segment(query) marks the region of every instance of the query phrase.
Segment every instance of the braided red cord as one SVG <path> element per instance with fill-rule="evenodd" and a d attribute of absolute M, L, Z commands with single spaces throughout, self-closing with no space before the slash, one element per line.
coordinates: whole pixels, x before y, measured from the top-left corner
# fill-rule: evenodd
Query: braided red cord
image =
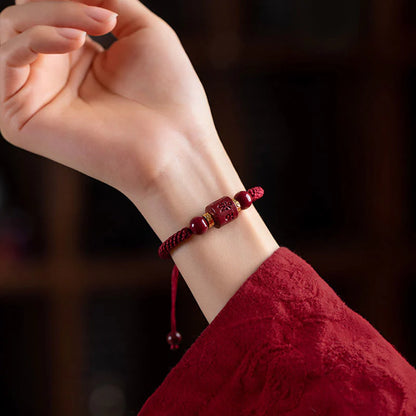
<path fill-rule="evenodd" d="M 171 279 L 171 330 L 168 336 L 168 341 L 171 350 L 176 350 L 179 346 L 182 336 L 176 331 L 176 300 L 179 272 L 179 271 L 176 265 L 174 265 L 172 270 Z M 185 227 L 168 238 L 159 248 L 158 253 L 161 258 L 170 258 L 170 251 L 193 234 L 189 227 Z M 264 190 L 260 187 L 254 187 L 247 190 L 250 195 L 253 203 L 264 195 Z"/>
<path fill-rule="evenodd" d="M 193 233 L 189 227 L 185 227 L 177 232 L 171 236 L 161 244 L 158 250 L 159 257 L 166 259 L 170 258 L 170 251 L 177 246 L 182 242 L 191 237 Z M 264 195 L 264 189 L 258 186 L 248 189 L 247 191 L 250 195 L 252 199 L 252 203 L 259 199 Z"/>
<path fill-rule="evenodd" d="M 184 241 L 190 237 L 193 233 L 189 227 L 185 227 L 171 236 L 161 245 L 160 246 L 158 252 L 160 258 L 166 259 L 170 258 L 170 250 L 176 247 L 180 242 Z"/>
<path fill-rule="evenodd" d="M 172 270 L 171 277 L 171 332 L 169 332 L 173 335 L 177 332 L 176 327 L 176 300 L 178 283 L 179 271 L 176 265 L 174 265 Z M 173 343 L 169 346 L 171 350 L 174 350 L 178 348 L 178 344 Z"/>

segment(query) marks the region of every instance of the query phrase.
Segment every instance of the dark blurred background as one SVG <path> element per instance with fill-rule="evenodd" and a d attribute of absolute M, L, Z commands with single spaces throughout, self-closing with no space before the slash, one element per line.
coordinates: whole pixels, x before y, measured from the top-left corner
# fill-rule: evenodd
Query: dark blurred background
<path fill-rule="evenodd" d="M 416 366 L 416 168 L 416 3 L 411 0 L 199 0 L 148 0 L 144 3 L 170 23 L 179 35 L 207 91 L 219 134 L 246 187 L 261 185 L 267 194 L 255 205 L 280 245 L 289 247 L 310 262 L 350 307 L 370 321 L 412 364 Z M 185 341 L 182 350 L 170 352 L 164 338 L 169 330 L 170 286 L 170 263 L 157 258 L 158 239 L 130 201 L 114 189 L 46 159 L 20 150 L 3 140 L 0 144 L 0 413 L 9 415 L 76 416 L 134 416 L 207 324 L 183 279 L 179 283 L 177 320 Z"/>

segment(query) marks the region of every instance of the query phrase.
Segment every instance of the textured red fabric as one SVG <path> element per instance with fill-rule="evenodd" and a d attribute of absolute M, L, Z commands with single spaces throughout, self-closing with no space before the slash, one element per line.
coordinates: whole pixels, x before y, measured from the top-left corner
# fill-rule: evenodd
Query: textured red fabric
<path fill-rule="evenodd" d="M 416 370 L 364 319 L 349 308 L 306 262 L 286 248 L 278 248 L 244 283 L 192 345 L 139 412 L 139 416 L 189 416 L 270 416 L 350 416 L 354 415 L 373 416 L 416 416 Z"/>

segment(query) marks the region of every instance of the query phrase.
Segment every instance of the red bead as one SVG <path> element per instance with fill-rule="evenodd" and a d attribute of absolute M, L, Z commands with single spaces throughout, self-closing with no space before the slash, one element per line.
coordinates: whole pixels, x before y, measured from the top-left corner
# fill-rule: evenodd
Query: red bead
<path fill-rule="evenodd" d="M 178 349 L 182 339 L 182 337 L 180 333 L 176 331 L 177 332 L 170 332 L 167 336 L 167 341 L 170 346 L 171 349 Z"/>
<path fill-rule="evenodd" d="M 205 210 L 207 212 L 211 215 L 215 223 L 215 227 L 219 228 L 238 217 L 238 211 L 236 206 L 233 201 L 230 197 L 226 196 L 219 199 L 213 202 L 206 207 Z"/>
<path fill-rule="evenodd" d="M 202 217 L 195 217 L 191 220 L 190 224 L 190 228 L 193 234 L 201 234 L 205 233 L 208 229 L 209 228 L 208 224 L 205 219 L 201 216 Z"/>
<path fill-rule="evenodd" d="M 249 193 L 245 191 L 239 191 L 234 197 L 240 204 L 241 205 L 241 209 L 246 209 L 250 207 L 252 203 L 252 199 Z"/>

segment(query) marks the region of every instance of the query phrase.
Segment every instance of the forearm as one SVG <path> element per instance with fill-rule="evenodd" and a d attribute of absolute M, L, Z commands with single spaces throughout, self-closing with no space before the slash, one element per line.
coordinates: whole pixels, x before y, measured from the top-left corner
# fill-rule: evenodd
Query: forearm
<path fill-rule="evenodd" d="M 221 229 L 211 229 L 203 235 L 194 236 L 172 251 L 172 257 L 205 316 L 210 323 L 242 284 L 278 247 L 276 242 L 253 205 L 252 206 L 239 215 L 237 219 Z M 191 218 L 202 215 L 207 204 L 223 196 L 232 196 L 245 188 L 218 138 L 211 139 L 200 143 L 209 143 L 209 146 L 200 145 L 197 149 L 191 144 L 182 150 L 166 170 L 160 176 L 146 198 L 137 199 L 134 195 L 130 197 L 158 236 L 162 241 L 178 230 L 188 225 Z"/>

